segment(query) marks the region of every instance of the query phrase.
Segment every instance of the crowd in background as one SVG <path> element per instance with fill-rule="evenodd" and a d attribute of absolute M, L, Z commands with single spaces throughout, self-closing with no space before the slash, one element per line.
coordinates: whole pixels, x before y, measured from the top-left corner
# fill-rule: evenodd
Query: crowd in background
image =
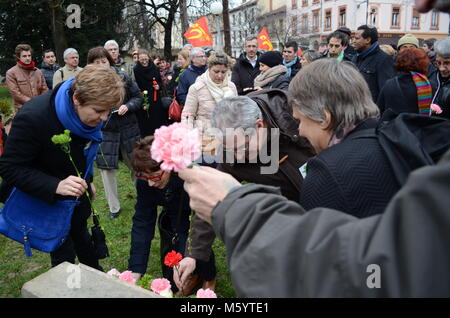
<path fill-rule="evenodd" d="M 175 121 L 167 115 L 173 98 L 183 106 L 180 121 L 203 132 L 201 165 L 228 173 L 237 180 L 278 187 L 285 199 L 299 203 L 305 211 L 323 207 L 338 210 L 357 218 L 365 218 L 383 213 L 391 200 L 403 185 L 378 140 L 366 134 L 379 126 L 380 120 L 403 120 L 398 114 L 409 113 L 450 120 L 450 37 L 439 40 L 426 39 L 421 47 L 415 35 L 407 34 L 391 45 L 379 45 L 377 28 L 363 25 L 352 31 L 344 26 L 329 34 L 318 50 L 306 49 L 302 51 L 294 40 L 284 43 L 282 51 L 259 51 L 257 36 L 249 36 L 244 41 L 244 52 L 235 59 L 222 52 L 185 45 L 172 64 L 171 58 L 152 54 L 143 48 L 131 52 L 131 62 L 121 57 L 119 44 L 114 39 L 88 51 L 86 65 L 111 70 L 123 84 L 124 94 L 121 103 L 111 106 L 101 128 L 104 137 L 98 147 L 96 162 L 105 190 L 111 220 L 119 217 L 121 208 L 118 192 L 117 173 L 121 159 L 125 163 L 136 186 L 137 199 L 131 232 L 129 268 L 137 280 L 145 274 L 157 220 L 157 206 L 164 206 L 163 214 L 170 217 L 170 228 L 181 236 L 176 249 L 185 256 L 173 280 L 182 295 L 188 296 L 197 287 L 215 289 L 216 271 L 212 243 L 216 234 L 210 223 L 195 216 L 190 223 L 189 196 L 183 188 L 183 180 L 176 174 L 164 171 L 148 156 L 155 130 Z M 13 140 L 17 140 L 21 121 L 38 96 L 57 95 L 68 81 L 79 81 L 83 73 L 77 50 L 71 47 L 64 51 L 64 67 L 59 67 L 53 50 L 44 51 L 41 69 L 34 64 L 32 47 L 20 43 L 16 48 L 17 64 L 6 72 L 6 83 L 14 102 L 15 116 L 10 128 Z M 207 132 L 209 128 L 254 128 L 258 137 L 257 149 L 274 141 L 262 133 L 264 128 L 279 128 L 282 133 L 280 145 L 279 170 L 272 175 L 260 175 L 259 168 L 265 164 L 256 159 L 254 164 L 208 164 L 207 157 L 231 151 L 238 160 L 240 147 L 246 150 L 244 156 L 248 161 L 251 147 L 248 142 L 233 149 L 218 146 Z M 74 227 L 75 252 L 70 254 L 70 246 L 52 256 L 52 266 L 64 261 L 74 262 L 75 254 L 82 260 L 84 251 L 75 242 L 86 240 L 86 226 Z M 5 154 L 0 160 L 0 174 L 4 179 L 3 192 L 15 185 L 15 176 L 5 172 L 16 155 L 6 143 Z M 442 147 L 430 154 L 435 163 L 443 155 Z M 32 158 L 23 164 L 38 169 L 39 165 Z M 441 111 L 434 111 L 431 105 L 437 105 Z M 100 269 L 97 261 L 88 261 Z M 8 139 L 9 128 L 3 135 Z M 307 173 L 300 170 L 307 165 Z"/>

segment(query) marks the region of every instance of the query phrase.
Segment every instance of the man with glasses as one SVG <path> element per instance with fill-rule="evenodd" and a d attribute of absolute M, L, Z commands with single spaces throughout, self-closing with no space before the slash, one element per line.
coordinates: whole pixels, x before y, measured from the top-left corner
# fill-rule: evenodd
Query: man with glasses
<path fill-rule="evenodd" d="M 194 83 L 198 76 L 202 75 L 207 69 L 206 62 L 207 64 L 207 58 L 205 53 L 203 49 L 196 47 L 189 52 L 191 63 L 185 71 L 180 75 L 177 90 L 176 96 L 179 103 L 183 105 L 185 104 L 186 99 L 188 92 L 190 86 Z"/>
<path fill-rule="evenodd" d="M 125 60 L 121 58 L 120 53 L 120 49 L 118 43 L 114 40 L 108 40 L 104 45 L 104 47 L 110 54 L 114 61 L 115 65 L 111 65 L 111 66 L 115 66 L 118 70 L 126 74 L 132 78 L 134 81 L 133 65 L 134 67 L 133 63 L 126 62 Z"/>
<path fill-rule="evenodd" d="M 260 74 L 259 63 L 259 58 L 260 54 L 258 51 L 258 40 L 256 36 L 253 35 L 246 38 L 244 48 L 245 52 L 241 54 L 239 58 L 234 66 L 232 70 L 232 74 L 231 81 L 236 85 L 237 91 L 239 95 L 244 95 L 254 90 L 254 79 Z"/>
<path fill-rule="evenodd" d="M 434 46 L 436 54 L 435 64 L 438 69 L 430 75 L 430 81 L 432 86 L 433 92 L 433 99 L 432 103 L 437 104 L 442 109 L 442 113 L 434 115 L 443 116 L 441 117 L 450 118 L 450 37 L 437 41 Z"/>

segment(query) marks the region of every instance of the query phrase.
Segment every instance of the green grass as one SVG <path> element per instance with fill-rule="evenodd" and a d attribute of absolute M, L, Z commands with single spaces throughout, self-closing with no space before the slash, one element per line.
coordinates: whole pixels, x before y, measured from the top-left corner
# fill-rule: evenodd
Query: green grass
<path fill-rule="evenodd" d="M 99 262 L 106 271 L 115 268 L 121 272 L 127 270 L 130 244 L 130 236 L 136 198 L 136 193 L 134 185 L 131 181 L 129 172 L 126 167 L 121 163 L 118 175 L 118 181 L 121 205 L 121 216 L 114 220 L 109 220 L 109 211 L 101 179 L 97 172 L 94 181 L 97 191 L 96 207 L 101 216 L 100 222 L 105 231 L 110 253 L 110 257 Z M 0 235 L 0 297 L 20 297 L 20 290 L 24 283 L 50 269 L 50 258 L 48 254 L 33 250 L 33 258 L 25 258 L 22 245 Z M 216 263 L 218 271 L 218 280 L 216 291 L 218 297 L 225 298 L 237 297 L 231 283 L 231 279 L 227 268 L 225 250 L 223 243 L 216 239 L 213 246 L 216 256 Z M 159 253 L 159 234 L 156 229 L 152 243 L 146 279 L 150 277 L 157 278 L 162 277 Z"/>

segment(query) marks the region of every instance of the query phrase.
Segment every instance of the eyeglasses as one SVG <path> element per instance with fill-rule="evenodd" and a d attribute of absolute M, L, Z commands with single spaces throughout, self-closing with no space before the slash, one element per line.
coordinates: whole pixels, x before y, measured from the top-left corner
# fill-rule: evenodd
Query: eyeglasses
<path fill-rule="evenodd" d="M 147 176 L 142 172 L 137 172 L 135 173 L 135 177 L 142 180 L 149 181 L 157 182 L 161 181 L 163 174 L 164 176 L 165 171 L 162 171 L 161 174 L 157 175 L 153 175 Z"/>
<path fill-rule="evenodd" d="M 202 55 L 200 56 L 198 55 L 194 57 L 199 58 L 205 58 L 206 56 L 207 55 Z"/>
<path fill-rule="evenodd" d="M 139 59 L 140 62 L 147 62 L 150 60 L 148 59 Z"/>

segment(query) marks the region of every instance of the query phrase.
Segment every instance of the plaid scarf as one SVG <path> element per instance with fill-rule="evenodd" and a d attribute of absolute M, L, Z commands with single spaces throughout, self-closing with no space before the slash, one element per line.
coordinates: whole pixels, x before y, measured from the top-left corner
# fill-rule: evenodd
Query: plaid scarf
<path fill-rule="evenodd" d="M 430 114 L 430 107 L 432 100 L 432 90 L 431 85 L 427 77 L 423 74 L 416 72 L 411 72 L 412 78 L 416 86 L 418 98 L 418 113 L 422 115 L 429 116 Z"/>

